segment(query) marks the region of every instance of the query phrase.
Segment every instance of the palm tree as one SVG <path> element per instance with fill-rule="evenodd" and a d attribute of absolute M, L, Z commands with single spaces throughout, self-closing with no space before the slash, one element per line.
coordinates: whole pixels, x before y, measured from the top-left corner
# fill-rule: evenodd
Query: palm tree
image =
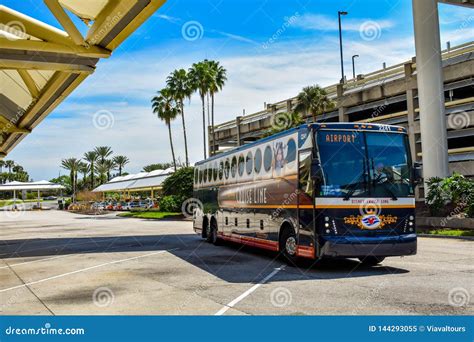
<path fill-rule="evenodd" d="M 221 66 L 218 61 L 208 61 L 208 63 L 212 73 L 212 83 L 210 84 L 209 91 L 211 98 L 211 121 L 212 133 L 213 143 L 215 146 L 214 122 L 214 106 L 215 94 L 221 90 L 225 84 L 227 80 L 226 69 Z M 216 151 L 211 151 L 214 153 Z"/>
<path fill-rule="evenodd" d="M 311 114 L 314 122 L 316 122 L 316 116 L 323 113 L 328 110 L 332 109 L 334 105 L 333 101 L 329 99 L 326 91 L 318 85 L 304 87 L 297 97 L 298 104 L 296 107 L 296 112 L 304 112 L 306 115 Z"/>
<path fill-rule="evenodd" d="M 189 166 L 189 162 L 187 142 L 187 138 L 185 122 L 184 111 L 184 100 L 190 98 L 193 91 L 190 85 L 190 82 L 187 71 L 183 69 L 173 71 L 168 77 L 167 80 L 167 86 L 170 90 L 175 100 L 178 104 L 180 109 L 181 116 L 184 136 L 185 154 L 186 166 Z"/>
<path fill-rule="evenodd" d="M 1 160 L 0 161 L 0 173 L 3 173 L 3 167 L 5 167 L 5 161 Z"/>
<path fill-rule="evenodd" d="M 15 165 L 15 162 L 12 160 L 6 160 L 5 163 L 5 167 L 9 168 L 8 169 L 8 173 L 10 174 L 12 173 L 12 169 Z"/>
<path fill-rule="evenodd" d="M 107 168 L 107 172 L 106 173 L 107 177 L 107 181 L 110 181 L 111 177 L 111 171 L 116 168 L 116 166 L 115 162 L 111 159 L 106 159 L 102 164 Z"/>
<path fill-rule="evenodd" d="M 105 162 L 103 164 L 100 160 L 95 166 L 95 170 L 99 176 L 99 180 L 100 184 L 106 183 L 105 182 L 105 178 L 107 174 L 108 171 L 109 173 L 108 164 L 107 166 Z"/>
<path fill-rule="evenodd" d="M 96 163 L 98 159 L 98 155 L 96 151 L 91 151 L 84 153 L 84 159 L 89 163 L 90 175 L 91 189 L 94 189 L 94 181 L 95 167 L 95 163 Z"/>
<path fill-rule="evenodd" d="M 20 173 L 24 171 L 24 168 L 22 166 L 18 165 L 15 165 L 12 167 L 12 171 L 15 173 Z"/>
<path fill-rule="evenodd" d="M 173 144 L 171 130 L 171 121 L 175 119 L 180 113 L 179 105 L 175 101 L 169 88 L 164 88 L 157 93 L 160 94 L 152 99 L 152 105 L 153 113 L 156 114 L 159 119 L 165 122 L 168 127 L 170 144 L 171 148 L 172 155 L 174 168 L 176 172 L 176 161 Z"/>
<path fill-rule="evenodd" d="M 206 131 L 205 108 L 205 98 L 209 91 L 209 87 L 212 82 L 212 72 L 206 60 L 198 63 L 194 63 L 188 72 L 191 88 L 194 91 L 198 91 L 202 104 L 203 133 L 204 159 L 208 158 L 207 157 L 206 146 Z"/>
<path fill-rule="evenodd" d="M 126 164 L 127 164 L 130 162 L 128 157 L 119 155 L 113 158 L 113 161 L 118 168 L 119 172 L 119 176 L 123 175 L 122 174 L 122 170 Z"/>
<path fill-rule="evenodd" d="M 61 164 L 62 168 L 69 170 L 70 174 L 70 178 L 72 187 L 72 191 L 73 203 L 75 199 L 76 188 L 77 182 L 77 172 L 79 168 L 80 164 L 80 160 L 79 160 L 75 158 L 70 158 L 66 159 L 62 159 Z"/>
<path fill-rule="evenodd" d="M 90 169 L 90 165 L 84 162 L 80 162 L 78 169 L 79 172 L 82 173 L 83 183 L 83 187 L 85 186 L 87 179 L 87 174 L 89 173 Z"/>
<path fill-rule="evenodd" d="M 104 162 L 113 152 L 111 149 L 111 147 L 105 146 L 100 146 L 98 147 L 97 147 L 93 150 L 96 152 L 101 163 L 105 163 Z"/>

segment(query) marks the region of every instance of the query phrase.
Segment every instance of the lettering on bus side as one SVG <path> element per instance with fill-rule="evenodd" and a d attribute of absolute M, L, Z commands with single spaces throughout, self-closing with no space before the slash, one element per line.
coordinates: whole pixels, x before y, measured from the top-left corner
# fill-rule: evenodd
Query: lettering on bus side
<path fill-rule="evenodd" d="M 267 204 L 267 188 L 260 188 L 256 186 L 252 187 L 243 189 L 239 189 L 236 193 L 236 199 L 237 203 L 242 204 Z"/>

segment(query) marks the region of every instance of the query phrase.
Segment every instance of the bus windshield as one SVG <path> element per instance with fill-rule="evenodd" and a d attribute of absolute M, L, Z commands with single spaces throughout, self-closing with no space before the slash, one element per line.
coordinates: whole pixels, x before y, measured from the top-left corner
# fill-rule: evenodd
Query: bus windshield
<path fill-rule="evenodd" d="M 394 198 L 412 196 L 413 190 L 410 166 L 411 162 L 408 150 L 407 138 L 404 134 L 377 132 L 322 130 L 317 133 L 318 152 L 323 173 L 323 183 L 319 192 L 319 196 L 334 197 L 389 197 Z"/>

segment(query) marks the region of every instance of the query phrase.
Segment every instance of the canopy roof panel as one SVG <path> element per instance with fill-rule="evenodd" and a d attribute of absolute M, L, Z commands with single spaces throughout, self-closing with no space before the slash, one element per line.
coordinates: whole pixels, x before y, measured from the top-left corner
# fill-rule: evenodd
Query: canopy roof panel
<path fill-rule="evenodd" d="M 150 172 L 142 172 L 137 174 L 133 174 L 125 176 L 116 177 L 107 183 L 101 185 L 92 191 L 94 192 L 100 192 L 123 191 L 143 190 L 143 191 L 151 189 L 157 189 L 161 188 L 163 182 L 168 176 L 174 172 L 173 168 L 163 170 L 157 170 Z"/>
<path fill-rule="evenodd" d="M 0 4 L 0 159 L 4 157 L 83 81 L 94 71 L 100 58 L 108 58 L 114 50 L 167 0 L 44 0 L 44 2 L 64 30 L 49 25 Z M 74 15 L 87 25 L 87 31 L 84 36 L 72 20 Z"/>
<path fill-rule="evenodd" d="M 10 191 L 17 190 L 15 191 L 30 190 L 55 190 L 64 189 L 64 186 L 57 184 L 49 182 L 50 181 L 42 180 L 44 181 L 30 182 L 22 182 L 14 181 L 4 184 L 0 185 L 0 191 Z"/>

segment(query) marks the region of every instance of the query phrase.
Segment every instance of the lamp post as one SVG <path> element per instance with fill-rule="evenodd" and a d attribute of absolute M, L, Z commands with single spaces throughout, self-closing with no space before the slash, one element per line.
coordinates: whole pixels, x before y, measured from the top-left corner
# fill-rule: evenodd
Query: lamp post
<path fill-rule="evenodd" d="M 360 56 L 357 54 L 355 55 L 353 55 L 352 58 L 352 65 L 353 77 L 354 81 L 356 77 L 355 68 L 355 63 L 354 59 Z"/>
<path fill-rule="evenodd" d="M 341 83 L 344 83 L 344 72 L 343 57 L 342 38 L 341 18 L 341 16 L 346 15 L 349 13 L 345 11 L 338 11 L 338 15 L 339 33 L 339 42 L 340 46 L 341 72 Z"/>

